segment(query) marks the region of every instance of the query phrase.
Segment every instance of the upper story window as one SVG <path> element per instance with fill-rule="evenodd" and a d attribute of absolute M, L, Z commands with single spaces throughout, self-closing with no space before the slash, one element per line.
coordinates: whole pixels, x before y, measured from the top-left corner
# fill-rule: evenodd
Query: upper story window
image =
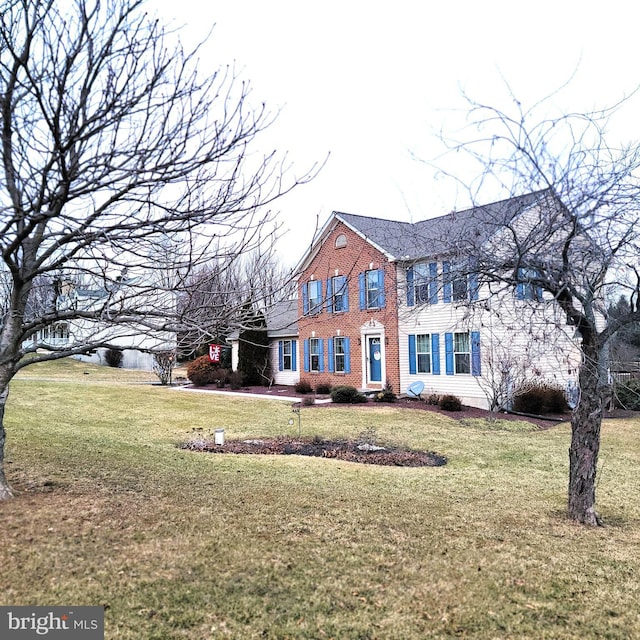
<path fill-rule="evenodd" d="M 381 268 L 376 270 L 369 270 L 360 274 L 359 279 L 360 309 L 376 309 L 385 307 L 384 280 L 384 272 Z"/>
<path fill-rule="evenodd" d="M 311 280 L 308 282 L 303 284 L 302 288 L 303 300 L 303 312 L 305 315 L 318 313 L 321 311 L 322 299 L 322 280 Z"/>
<path fill-rule="evenodd" d="M 436 262 L 430 263 L 419 263 L 409 268 L 406 275 L 407 281 L 407 305 L 410 306 L 424 304 L 436 304 L 438 301 L 438 266 Z"/>
<path fill-rule="evenodd" d="M 348 312 L 348 301 L 347 276 L 335 276 L 327 280 L 327 311 L 330 313 Z"/>
<path fill-rule="evenodd" d="M 478 275 L 474 264 L 475 260 L 471 259 L 457 262 L 443 261 L 442 265 L 443 279 L 443 302 L 466 302 L 478 300 L 479 288 L 478 279 Z"/>
<path fill-rule="evenodd" d="M 525 300 L 538 302 L 542 300 L 542 288 L 535 284 L 535 280 L 539 278 L 539 273 L 536 269 L 522 268 L 518 268 L 518 283 L 516 286 L 516 298 L 519 300 Z"/>
<path fill-rule="evenodd" d="M 343 248 L 347 246 L 347 239 L 345 234 L 341 234 L 336 237 L 335 242 L 335 248 L 338 249 Z"/>

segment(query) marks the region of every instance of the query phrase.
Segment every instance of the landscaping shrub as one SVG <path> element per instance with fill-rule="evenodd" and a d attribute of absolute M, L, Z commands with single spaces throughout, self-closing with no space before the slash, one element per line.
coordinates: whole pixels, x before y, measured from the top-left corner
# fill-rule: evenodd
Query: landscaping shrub
<path fill-rule="evenodd" d="M 393 391 L 391 384 L 388 381 L 382 391 L 374 396 L 374 402 L 382 402 L 391 403 L 396 401 L 397 397 Z"/>
<path fill-rule="evenodd" d="M 121 367 L 123 356 L 122 351 L 115 349 L 107 349 L 104 353 L 105 362 L 109 367 L 117 368 Z"/>
<path fill-rule="evenodd" d="M 310 383 L 306 380 L 301 380 L 295 384 L 294 388 L 296 393 L 305 394 L 312 392 L 312 388 Z"/>
<path fill-rule="evenodd" d="M 219 366 L 211 361 L 208 355 L 205 355 L 197 358 L 188 365 L 187 370 L 187 376 L 192 383 L 197 386 L 203 386 L 216 383 L 216 376 L 220 376 L 218 375 Z"/>
<path fill-rule="evenodd" d="M 233 390 L 241 389 L 242 385 L 243 377 L 241 373 L 237 372 L 230 372 L 227 377 L 230 387 Z"/>
<path fill-rule="evenodd" d="M 219 388 L 223 388 L 229 381 L 229 376 L 231 372 L 227 369 L 221 367 L 214 370 L 211 375 L 212 383 L 216 384 Z"/>
<path fill-rule="evenodd" d="M 563 390 L 558 387 L 550 385 L 540 384 L 532 387 L 521 393 L 516 393 L 516 397 L 514 398 L 513 409 L 519 412 L 541 415 L 546 414 L 558 414 L 563 413 L 569 409 Z"/>
<path fill-rule="evenodd" d="M 438 405 L 442 410 L 455 412 L 456 411 L 460 411 L 462 408 L 462 404 L 461 400 L 456 395 L 447 394 L 440 397 L 439 400 Z"/>
<path fill-rule="evenodd" d="M 332 389 L 330 394 L 331 400 L 335 403 L 345 403 L 349 404 L 356 403 L 362 403 L 367 402 L 366 396 L 358 391 L 357 389 L 351 386 L 337 386 Z"/>
<path fill-rule="evenodd" d="M 305 396 L 302 400 L 301 404 L 303 405 L 301 406 L 311 406 L 315 404 L 315 397 L 313 396 Z"/>
<path fill-rule="evenodd" d="M 167 350 L 154 353 L 153 358 L 153 370 L 159 379 L 162 385 L 167 385 L 171 384 L 172 374 L 173 369 L 176 365 L 176 354 L 175 350 Z"/>
<path fill-rule="evenodd" d="M 440 397 L 439 395 L 435 393 L 430 393 L 426 400 L 427 404 L 434 406 L 438 406 L 440 402 Z"/>
<path fill-rule="evenodd" d="M 332 387 L 330 384 L 326 383 L 321 383 L 317 385 L 316 386 L 316 393 L 322 395 L 326 395 L 330 394 Z"/>
<path fill-rule="evenodd" d="M 614 392 L 617 406 L 624 409 L 634 411 L 640 411 L 640 379 L 632 379 L 622 382 L 617 382 L 614 386 Z"/>

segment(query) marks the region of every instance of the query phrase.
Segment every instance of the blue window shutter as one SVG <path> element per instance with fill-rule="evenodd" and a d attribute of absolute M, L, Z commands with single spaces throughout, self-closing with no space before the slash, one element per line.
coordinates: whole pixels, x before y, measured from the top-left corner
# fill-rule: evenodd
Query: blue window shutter
<path fill-rule="evenodd" d="M 440 353 L 439 338 L 439 334 L 431 334 L 431 343 L 432 365 L 432 374 L 436 375 L 440 375 Z"/>
<path fill-rule="evenodd" d="M 278 353 L 279 371 L 283 371 L 284 367 L 283 354 L 283 341 L 279 341 L 278 344 Z"/>
<path fill-rule="evenodd" d="M 480 340 L 480 332 L 475 331 L 471 333 L 471 372 L 473 376 L 481 376 L 481 363 Z"/>
<path fill-rule="evenodd" d="M 453 333 L 445 333 L 445 348 L 446 370 L 446 375 L 454 375 L 454 348 Z"/>
<path fill-rule="evenodd" d="M 384 270 L 380 269 L 378 272 L 378 284 L 379 288 L 378 299 L 378 308 L 384 308 L 386 303 L 384 287 Z"/>
<path fill-rule="evenodd" d="M 525 270 L 521 268 L 518 268 L 517 273 L 518 282 L 516 286 L 516 298 L 519 300 L 525 300 L 525 286 L 524 282 L 525 274 Z"/>
<path fill-rule="evenodd" d="M 429 285 L 429 300 L 430 304 L 438 304 L 438 282 L 437 263 L 429 263 L 429 278 L 430 276 Z"/>
<path fill-rule="evenodd" d="M 303 314 L 305 315 L 309 313 L 309 304 L 308 285 L 307 283 L 303 283 L 302 287 L 303 307 Z"/>
<path fill-rule="evenodd" d="M 477 301 L 479 297 L 479 279 L 477 269 L 477 259 L 473 257 L 469 259 L 469 285 L 470 301 Z"/>
<path fill-rule="evenodd" d="M 297 371 L 297 343 L 296 339 L 291 341 L 292 347 L 291 345 L 292 355 L 291 353 L 292 361 L 292 371 Z"/>
<path fill-rule="evenodd" d="M 450 303 L 452 298 L 452 285 L 450 277 L 450 264 L 448 261 L 444 261 L 442 265 L 443 269 L 443 302 Z"/>
<path fill-rule="evenodd" d="M 360 310 L 366 309 L 366 296 L 365 277 L 365 273 L 363 272 L 359 274 L 359 294 Z"/>
<path fill-rule="evenodd" d="M 543 298 L 543 290 L 541 286 L 536 286 L 536 301 L 540 302 Z"/>
<path fill-rule="evenodd" d="M 303 348 L 304 370 L 305 372 L 309 372 L 310 368 L 310 361 L 309 340 L 305 339 L 303 343 Z"/>
<path fill-rule="evenodd" d="M 414 306 L 415 302 L 414 281 L 414 270 L 411 266 L 406 272 L 407 290 L 407 306 Z"/>
<path fill-rule="evenodd" d="M 328 278 L 326 288 L 326 308 L 328 313 L 333 313 L 334 309 L 333 308 L 333 301 L 332 294 L 333 296 L 332 287 L 332 278 Z"/>
<path fill-rule="evenodd" d="M 343 307 L 345 312 L 350 310 L 349 309 L 349 305 L 348 286 L 348 281 L 345 275 L 343 282 L 342 288 L 343 294 Z"/>
<path fill-rule="evenodd" d="M 334 339 L 331 337 L 328 341 L 328 371 L 333 374 L 334 371 Z"/>
<path fill-rule="evenodd" d="M 413 333 L 408 336 L 409 365 L 409 370 L 410 374 L 417 374 L 416 357 L 416 337 Z"/>
<path fill-rule="evenodd" d="M 324 372 L 324 339 L 319 339 L 319 370 L 320 372 Z"/>
<path fill-rule="evenodd" d="M 345 337 L 343 342 L 345 354 L 345 373 L 350 373 L 350 338 Z"/>

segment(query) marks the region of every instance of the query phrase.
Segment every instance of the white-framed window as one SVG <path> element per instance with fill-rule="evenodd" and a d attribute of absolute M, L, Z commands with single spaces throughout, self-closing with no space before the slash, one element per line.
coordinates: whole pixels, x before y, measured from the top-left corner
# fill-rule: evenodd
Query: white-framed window
<path fill-rule="evenodd" d="M 336 313 L 348 311 L 348 305 L 347 280 L 346 276 L 336 276 L 331 279 L 331 290 L 332 294 L 331 307 L 331 311 Z"/>
<path fill-rule="evenodd" d="M 288 371 L 292 370 L 292 340 L 283 340 L 283 370 L 288 370 Z"/>
<path fill-rule="evenodd" d="M 315 313 L 319 312 L 321 307 L 322 301 L 322 280 L 313 280 L 308 283 L 309 301 L 309 313 Z"/>
<path fill-rule="evenodd" d="M 345 337 L 334 337 L 333 341 L 334 351 L 334 371 L 337 373 L 344 373 L 346 369 L 346 360 Z"/>
<path fill-rule="evenodd" d="M 413 284 L 414 288 L 414 298 L 415 304 L 424 304 L 430 302 L 430 280 L 429 265 L 425 263 L 415 264 L 413 271 L 413 276 L 414 280 Z"/>
<path fill-rule="evenodd" d="M 377 309 L 385 307 L 384 280 L 384 271 L 381 269 L 373 269 L 360 273 L 359 280 L 360 310 L 371 309 Z"/>
<path fill-rule="evenodd" d="M 453 352 L 454 360 L 454 372 L 457 374 L 467 374 L 471 373 L 471 354 L 469 334 L 467 333 L 453 333 L 453 344 L 454 348 Z"/>
<path fill-rule="evenodd" d="M 310 371 L 315 372 L 320 372 L 322 369 L 322 356 L 321 339 L 315 338 L 311 338 L 309 341 L 309 347 L 310 361 L 309 363 Z"/>
<path fill-rule="evenodd" d="M 416 373 L 431 373 L 431 334 L 418 334 L 416 337 Z"/>
<path fill-rule="evenodd" d="M 519 300 L 533 301 L 540 302 L 542 299 L 542 289 L 538 285 L 534 284 L 535 280 L 539 277 L 539 273 L 536 269 L 522 268 L 518 268 L 518 283 L 516 287 L 516 298 Z"/>

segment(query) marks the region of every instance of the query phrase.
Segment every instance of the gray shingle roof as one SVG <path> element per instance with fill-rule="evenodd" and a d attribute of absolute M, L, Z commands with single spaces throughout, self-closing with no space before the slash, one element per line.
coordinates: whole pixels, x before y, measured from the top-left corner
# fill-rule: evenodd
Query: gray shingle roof
<path fill-rule="evenodd" d="M 334 212 L 335 216 L 354 229 L 387 254 L 393 260 L 413 260 L 451 253 L 461 250 L 466 251 L 490 237 L 495 231 L 521 212 L 547 196 L 548 191 L 539 191 L 524 195 L 476 207 L 415 223 L 402 222 L 338 212 Z"/>
<path fill-rule="evenodd" d="M 265 316 L 267 327 L 267 332 L 269 337 L 279 337 L 297 335 L 298 305 L 298 299 L 280 301 L 267 310 Z"/>

